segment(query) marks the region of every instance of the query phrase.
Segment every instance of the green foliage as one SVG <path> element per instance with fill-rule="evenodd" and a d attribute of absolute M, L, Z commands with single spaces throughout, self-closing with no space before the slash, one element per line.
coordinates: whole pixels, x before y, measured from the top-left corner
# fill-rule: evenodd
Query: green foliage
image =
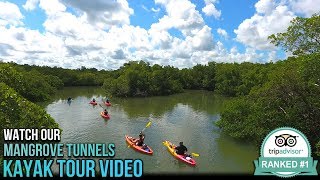
<path fill-rule="evenodd" d="M 154 70 L 151 75 L 151 87 L 149 91 L 151 95 L 167 95 L 176 93 L 181 92 L 183 91 L 182 86 L 182 85 L 179 80 L 180 76 L 179 75 L 179 70 L 173 67 L 167 66 L 157 70 Z"/>
<path fill-rule="evenodd" d="M 15 63 L 8 63 L 13 67 L 19 72 L 23 72 L 36 71 L 43 75 L 43 77 L 47 80 L 49 84 L 57 89 L 61 89 L 64 86 L 102 86 L 104 80 L 112 75 L 111 71 L 103 71 L 105 70 L 98 71 L 97 69 L 93 68 L 89 69 L 84 67 L 82 67 L 79 69 L 71 70 L 73 69 L 66 69 L 55 67 L 41 66 L 29 65 L 25 64 L 23 65 L 19 65 Z"/>
<path fill-rule="evenodd" d="M 121 76 L 116 79 L 110 78 L 106 79 L 102 87 L 106 92 L 106 94 L 110 94 L 110 93 L 115 95 L 116 96 L 122 96 L 126 97 L 129 96 L 129 83 L 125 77 L 126 76 Z"/>
<path fill-rule="evenodd" d="M 52 75 L 44 75 L 44 78 L 46 82 L 53 87 L 58 90 L 58 89 L 62 89 L 64 85 L 62 81 L 61 81 L 59 77 Z"/>
<path fill-rule="evenodd" d="M 48 100 L 50 97 L 50 95 L 54 94 L 56 89 L 50 85 L 44 76 L 38 72 L 34 70 L 31 71 L 23 73 L 24 80 L 28 83 L 25 84 L 26 91 L 21 93 L 23 96 L 33 101 L 41 101 Z"/>
<path fill-rule="evenodd" d="M 214 91 L 216 82 L 215 84 L 216 68 L 216 63 L 214 62 L 209 62 L 207 67 L 204 72 L 205 76 L 202 82 L 204 89 L 212 91 Z"/>
<path fill-rule="evenodd" d="M 216 78 L 216 85 L 217 91 L 220 95 L 221 94 L 228 96 L 236 96 L 237 92 L 236 91 L 236 87 L 241 85 L 240 73 L 238 64 L 227 64 L 221 63 L 223 64 L 218 64 L 216 70 L 216 75 L 215 80 Z"/>
<path fill-rule="evenodd" d="M 48 115 L 44 109 L 33 103 L 24 98 L 20 95 L 13 89 L 8 86 L 4 83 L 1 82 L 0 85 L 0 131 L 3 132 L 3 129 L 10 128 L 59 128 L 58 124 Z M 4 142 L 3 141 L 3 133 L 1 133 L 0 141 Z"/>
<path fill-rule="evenodd" d="M 254 104 L 249 105 L 247 104 L 251 103 L 250 98 L 240 97 L 239 98 L 232 100 L 229 101 L 224 109 L 221 114 L 221 120 L 220 120 L 215 124 L 217 125 L 223 129 L 223 131 L 230 135 L 232 137 L 243 140 L 247 140 L 251 142 L 253 141 L 260 140 L 261 137 L 256 138 L 258 131 L 263 131 L 263 129 L 260 129 L 256 128 L 255 121 L 252 120 L 252 117 L 249 117 L 252 112 L 254 108 Z"/>
<path fill-rule="evenodd" d="M 319 96 L 320 92 L 320 88 L 314 84 L 314 81 L 319 79 L 312 76 L 316 73 L 316 70 L 309 69 L 311 64 L 318 68 L 320 55 L 313 54 L 306 56 L 301 56 L 297 58 L 291 58 L 284 62 L 280 62 L 276 64 L 276 68 L 273 69 L 268 76 L 268 81 L 262 87 L 253 89 L 249 95 L 236 98 L 232 101 L 227 103 L 225 108 L 222 112 L 221 119 L 217 124 L 227 133 L 233 137 L 240 139 L 248 140 L 257 144 L 260 144 L 267 133 L 276 128 L 286 126 L 293 127 L 299 129 L 307 136 L 314 148 L 315 143 L 319 141 L 320 118 L 320 101 Z"/>
<path fill-rule="evenodd" d="M 268 37 L 275 46 L 281 46 L 287 51 L 293 52 L 294 55 L 305 54 L 310 54 L 320 52 L 320 18 L 319 14 L 314 14 L 311 18 L 307 18 L 297 17 L 291 21 L 291 25 L 288 27 L 286 32 L 274 34 Z"/>
<path fill-rule="evenodd" d="M 46 111 L 35 104 L 31 102 L 24 98 L 20 95 L 13 89 L 8 86 L 4 83 L 0 83 L 0 107 L 1 127 L 2 129 L 7 128 L 42 128 L 40 127 L 49 128 L 57 128 L 58 126 L 50 116 L 50 115 L 46 114 Z"/>
<path fill-rule="evenodd" d="M 236 63 L 232 64 L 222 63 L 216 65 L 215 82 L 216 91 L 220 94 L 227 96 L 235 96 L 248 95 L 252 89 L 262 86 L 267 80 L 266 76 L 273 67 L 269 64 L 260 64 L 246 63 L 238 64 Z"/>
<path fill-rule="evenodd" d="M 207 66 L 199 64 L 189 69 L 185 68 L 180 71 L 180 81 L 185 89 L 204 89 L 212 91 L 214 91 L 215 87 L 216 62 L 209 62 Z"/>
<path fill-rule="evenodd" d="M 46 76 L 42 74 L 35 70 L 32 70 L 27 72 L 20 68 L 16 68 L 9 64 L 0 64 L 0 81 L 5 83 L 9 85 L 9 86 L 13 88 L 24 97 L 31 101 L 41 101 L 48 100 L 53 93 L 59 88 L 61 88 L 62 83 L 57 77 L 50 75 Z"/>
<path fill-rule="evenodd" d="M 280 33 L 270 36 L 271 42 L 277 46 L 281 46 L 299 57 L 289 57 L 286 61 L 278 62 L 275 64 L 267 64 L 262 67 L 251 67 L 244 64 L 239 65 L 225 64 L 219 64 L 216 70 L 216 83 L 217 91 L 226 95 L 232 96 L 247 95 L 243 97 L 239 97 L 228 103 L 221 115 L 221 119 L 217 124 L 228 134 L 235 138 L 248 140 L 259 145 L 267 133 L 276 128 L 283 126 L 287 126 L 296 128 L 302 131 L 308 138 L 317 155 L 320 156 L 320 136 L 319 132 L 320 126 L 320 100 L 319 96 L 320 92 L 320 56 L 319 52 L 320 48 L 320 15 L 314 15 L 310 18 L 304 18 L 298 17 L 293 20 L 285 33 Z"/>
<path fill-rule="evenodd" d="M 320 157 L 320 140 L 316 145 L 316 155 Z"/>
<path fill-rule="evenodd" d="M 18 93 L 3 82 L 0 82 L 0 125 L 1 123 L 0 130 L 0 141 L 2 145 L 4 142 L 3 129 L 16 128 L 24 128 L 22 129 L 30 128 L 34 129 L 53 128 L 59 128 L 59 126 L 50 115 L 46 113 L 46 111 L 37 105 L 31 102 L 24 98 Z M 3 145 L 0 148 L 0 168 L 2 168 L 3 164 L 2 165 Z"/>
<path fill-rule="evenodd" d="M 133 62 L 126 63 L 116 72 L 120 74 L 119 76 L 115 76 L 115 78 L 108 78 L 104 83 L 103 88 L 107 91 L 105 92 L 113 94 L 116 96 L 143 96 L 160 95 L 164 95 L 173 94 L 178 92 L 182 92 L 182 85 L 180 81 L 179 69 L 168 66 L 163 67 L 158 65 L 151 66 L 143 61 L 138 62 L 132 61 Z"/>
<path fill-rule="evenodd" d="M 23 77 L 22 73 L 19 72 L 13 67 L 8 64 L 0 64 L 0 82 L 3 82 L 9 85 L 14 88 L 17 92 L 21 93 L 26 91 L 25 85 L 28 83 L 23 79 Z"/>
<path fill-rule="evenodd" d="M 309 81 L 307 82 L 311 84 L 310 85 L 318 86 L 319 88 L 320 84 L 320 63 L 319 59 L 320 55 L 319 53 L 316 53 L 298 58 L 301 62 L 302 64 L 301 66 L 302 68 L 298 70 L 301 71 L 301 75 L 302 75 L 305 81 Z"/>
<path fill-rule="evenodd" d="M 90 72 L 84 72 L 80 74 L 79 74 L 77 78 L 76 84 L 82 86 L 92 86 L 96 85 L 95 74 Z"/>

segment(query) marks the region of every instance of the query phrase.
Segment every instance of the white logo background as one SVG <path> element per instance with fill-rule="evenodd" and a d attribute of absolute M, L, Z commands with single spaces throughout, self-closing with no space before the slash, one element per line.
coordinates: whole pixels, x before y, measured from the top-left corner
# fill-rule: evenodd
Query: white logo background
<path fill-rule="evenodd" d="M 271 134 L 264 140 L 264 144 L 262 146 L 261 156 L 266 157 L 308 157 L 310 156 L 309 151 L 309 147 L 307 139 L 304 138 L 306 137 L 301 137 L 301 135 L 294 131 L 289 129 L 283 129 Z M 292 147 L 285 145 L 281 147 L 277 146 L 275 142 L 277 136 L 283 135 L 284 134 L 288 134 L 292 136 L 296 136 L 296 144 Z M 284 149 L 287 153 L 281 154 L 280 153 L 276 155 L 274 151 L 270 153 L 270 150 L 278 150 L 283 151 Z M 293 150 L 296 153 L 292 153 Z"/>

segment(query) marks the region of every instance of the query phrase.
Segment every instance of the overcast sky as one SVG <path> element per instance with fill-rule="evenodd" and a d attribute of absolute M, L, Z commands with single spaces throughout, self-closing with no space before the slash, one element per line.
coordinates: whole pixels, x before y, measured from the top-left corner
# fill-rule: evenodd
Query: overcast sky
<path fill-rule="evenodd" d="M 69 68 L 78 68 L 82 66 L 100 69 L 116 69 L 130 60 L 143 60 L 151 64 L 170 65 L 180 68 L 191 67 L 197 64 L 205 64 L 211 61 L 222 62 L 266 62 L 284 59 L 288 55 L 268 42 L 267 37 L 272 34 L 285 31 L 292 19 L 297 16 L 308 17 L 315 13 L 320 11 L 320 0 L 190 0 L 81 0 L 20 0 L 6 1 L 0 0 L 0 61 L 12 61 L 22 64 L 30 64 L 54 66 Z"/>

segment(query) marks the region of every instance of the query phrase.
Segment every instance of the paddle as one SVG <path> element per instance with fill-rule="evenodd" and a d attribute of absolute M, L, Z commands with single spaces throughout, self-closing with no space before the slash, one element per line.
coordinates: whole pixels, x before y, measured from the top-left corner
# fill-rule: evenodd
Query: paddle
<path fill-rule="evenodd" d="M 150 127 L 152 122 L 150 121 L 149 121 L 146 126 L 142 131 L 143 132 L 146 128 Z"/>
<path fill-rule="evenodd" d="M 140 132 L 142 132 L 147 128 L 151 126 L 151 121 L 150 121 L 146 124 L 145 128 Z M 129 143 L 128 147 L 129 149 L 130 145 Z"/>
<path fill-rule="evenodd" d="M 196 153 L 192 153 L 191 152 L 192 156 L 197 157 L 201 156 L 200 155 Z"/>

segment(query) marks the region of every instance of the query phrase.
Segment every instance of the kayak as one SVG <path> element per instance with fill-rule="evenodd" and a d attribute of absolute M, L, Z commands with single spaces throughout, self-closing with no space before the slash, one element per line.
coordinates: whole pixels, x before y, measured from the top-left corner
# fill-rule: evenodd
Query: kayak
<path fill-rule="evenodd" d="M 138 146 L 136 145 L 132 142 L 134 139 L 133 137 L 126 135 L 125 136 L 126 142 L 130 145 L 128 146 L 132 146 L 131 147 L 139 152 L 144 153 L 150 155 L 154 154 L 153 153 L 153 150 L 148 146 L 147 145 L 147 150 L 143 149 L 142 146 Z"/>
<path fill-rule="evenodd" d="M 97 105 L 97 102 L 90 101 L 90 103 L 88 104 Z"/>
<path fill-rule="evenodd" d="M 102 117 L 106 119 L 110 119 L 110 114 L 106 115 L 105 116 L 104 111 L 103 111 L 100 113 Z"/>
<path fill-rule="evenodd" d="M 111 106 L 111 105 L 110 101 L 108 104 L 106 101 L 105 105 L 107 106 Z"/>
<path fill-rule="evenodd" d="M 179 160 L 184 162 L 192 166 L 195 166 L 196 165 L 196 161 L 192 158 L 188 157 L 190 158 L 188 161 L 184 155 L 178 155 L 175 150 L 174 148 L 177 146 L 168 141 L 164 141 L 163 144 L 167 147 L 169 152 L 176 158 Z"/>

